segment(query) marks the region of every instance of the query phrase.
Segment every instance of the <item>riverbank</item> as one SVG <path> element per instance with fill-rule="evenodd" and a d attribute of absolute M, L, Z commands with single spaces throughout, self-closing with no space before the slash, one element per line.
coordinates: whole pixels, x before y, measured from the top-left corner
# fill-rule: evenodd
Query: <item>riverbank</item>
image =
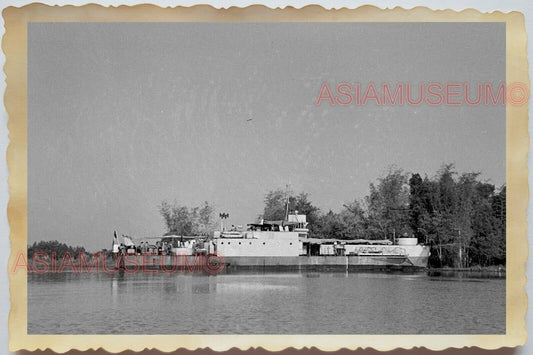
<path fill-rule="evenodd" d="M 435 276 L 454 277 L 461 276 L 465 277 L 486 278 L 506 278 L 506 268 L 503 266 L 489 266 L 485 267 L 475 266 L 476 267 L 462 268 L 428 268 L 427 271 L 428 276 Z"/>
<path fill-rule="evenodd" d="M 428 267 L 428 271 L 440 271 L 445 272 L 443 271 L 459 272 L 463 271 L 470 272 L 506 272 L 506 267 L 501 265 L 495 265 L 493 266 L 474 266 L 466 268 L 452 268 L 448 267 L 438 268 Z"/>

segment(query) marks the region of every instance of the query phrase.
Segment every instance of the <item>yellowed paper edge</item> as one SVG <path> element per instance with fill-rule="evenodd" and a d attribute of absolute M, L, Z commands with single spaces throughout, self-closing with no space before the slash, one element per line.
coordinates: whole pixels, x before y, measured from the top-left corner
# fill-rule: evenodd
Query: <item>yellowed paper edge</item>
<path fill-rule="evenodd" d="M 526 47 L 527 41 L 523 14 L 515 12 L 505 14 L 500 12 L 481 13 L 471 8 L 460 12 L 449 10 L 432 10 L 422 7 L 406 10 L 400 7 L 384 10 L 371 6 L 365 6 L 355 9 L 326 10 L 316 5 L 301 8 L 272 9 L 256 5 L 244 8 L 218 9 L 205 5 L 191 7 L 163 8 L 151 5 L 105 7 L 98 5 L 52 7 L 41 4 L 32 4 L 21 8 L 9 7 L 3 11 L 6 33 L 2 41 L 2 48 L 6 56 L 5 72 L 7 84 L 5 103 L 9 118 L 8 124 L 10 143 L 7 153 L 9 191 L 8 218 L 10 225 L 11 254 L 8 263 L 11 308 L 9 318 L 10 350 L 32 350 L 49 348 L 57 352 L 64 352 L 70 349 L 84 350 L 102 348 L 113 353 L 129 349 L 136 351 L 153 348 L 168 352 L 182 347 L 191 350 L 208 347 L 219 352 L 234 347 L 241 349 L 259 347 L 276 352 L 289 347 L 300 348 L 313 346 L 328 351 L 346 348 L 370 347 L 382 351 L 398 348 L 426 347 L 435 351 L 451 347 L 468 347 L 475 346 L 487 349 L 518 346 L 525 343 L 527 336 L 525 319 L 527 303 L 525 267 L 528 254 L 526 210 L 529 197 L 527 159 L 529 146 L 527 104 L 520 106 L 506 105 L 507 173 L 507 262 L 506 297 L 506 335 L 321 335 L 317 336 L 283 335 L 27 335 L 27 289 L 26 272 L 20 268 L 12 273 L 18 254 L 26 255 L 27 243 L 27 23 L 32 22 L 285 22 L 291 21 L 302 22 L 506 22 L 506 64 L 507 84 L 519 82 L 530 88 Z"/>

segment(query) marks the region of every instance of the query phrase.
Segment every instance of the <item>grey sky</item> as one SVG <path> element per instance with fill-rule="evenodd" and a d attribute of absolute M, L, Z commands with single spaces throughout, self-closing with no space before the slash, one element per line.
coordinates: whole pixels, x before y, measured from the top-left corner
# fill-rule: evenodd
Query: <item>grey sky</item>
<path fill-rule="evenodd" d="M 481 171 L 482 177 L 498 185 L 505 183 L 505 108 L 501 106 L 377 106 L 373 104 L 345 107 L 314 104 L 322 83 L 367 83 L 436 82 L 500 83 L 505 81 L 505 23 L 323 24 L 311 23 L 241 24 L 184 23 L 180 24 L 38 23 L 29 25 L 29 84 L 28 145 L 29 241 L 55 239 L 94 250 L 110 246 L 113 230 L 138 237 L 160 235 L 165 229 L 156 207 L 165 198 L 193 207 L 205 200 L 215 203 L 217 212 L 230 212 L 230 223 L 245 224 L 256 218 L 262 209 L 265 192 L 290 184 L 294 192 L 306 191 L 320 209 L 339 211 L 343 203 L 365 196 L 369 187 L 392 163 L 410 172 L 433 175 L 443 163 L 454 162 L 459 172 Z"/>

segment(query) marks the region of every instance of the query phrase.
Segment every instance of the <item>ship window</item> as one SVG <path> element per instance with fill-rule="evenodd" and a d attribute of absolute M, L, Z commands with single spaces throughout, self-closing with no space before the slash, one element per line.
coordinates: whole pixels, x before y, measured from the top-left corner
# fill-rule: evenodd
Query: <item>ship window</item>
<path fill-rule="evenodd" d="M 292 242 L 289 244 L 292 245 Z"/>
<path fill-rule="evenodd" d="M 253 242 L 249 242 L 250 246 L 252 243 Z"/>
<path fill-rule="evenodd" d="M 263 245 L 265 245 L 265 242 L 263 242 Z"/>
<path fill-rule="evenodd" d="M 230 242 L 228 242 L 228 245 L 230 245 Z"/>
<path fill-rule="evenodd" d="M 221 244 L 224 244 L 224 242 L 221 242 Z"/>
<path fill-rule="evenodd" d="M 239 242 L 239 245 L 241 245 L 241 242 Z"/>

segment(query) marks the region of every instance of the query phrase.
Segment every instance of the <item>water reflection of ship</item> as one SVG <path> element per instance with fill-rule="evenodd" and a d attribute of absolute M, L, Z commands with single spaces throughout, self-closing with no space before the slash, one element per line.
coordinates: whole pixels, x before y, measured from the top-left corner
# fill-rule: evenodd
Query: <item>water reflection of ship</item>
<path fill-rule="evenodd" d="M 111 294 L 112 302 L 114 305 L 118 303 L 119 302 L 118 298 L 120 293 L 125 290 L 126 286 L 124 282 L 124 274 L 125 274 L 124 270 L 118 270 L 118 272 L 114 273 L 111 277 Z"/>
<path fill-rule="evenodd" d="M 172 294 L 177 294 L 181 296 L 186 295 L 204 294 L 217 293 L 217 285 L 216 280 L 207 279 L 209 281 L 204 281 L 198 282 L 197 280 L 193 280 L 190 282 L 186 282 L 166 283 L 165 292 Z"/>

